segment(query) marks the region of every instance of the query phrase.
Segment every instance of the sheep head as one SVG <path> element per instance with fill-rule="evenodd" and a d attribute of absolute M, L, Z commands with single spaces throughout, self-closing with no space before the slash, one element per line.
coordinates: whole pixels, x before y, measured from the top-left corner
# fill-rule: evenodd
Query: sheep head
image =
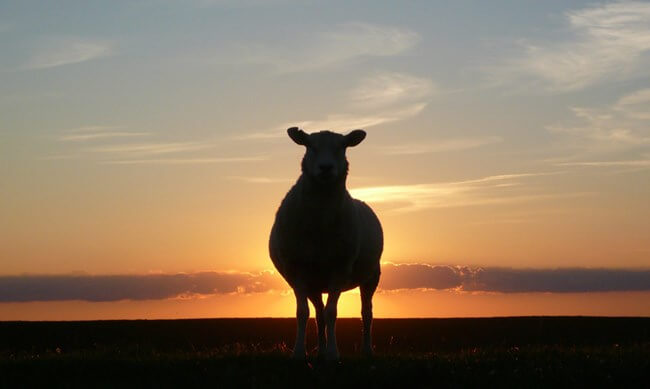
<path fill-rule="evenodd" d="M 302 172 L 322 185 L 328 185 L 344 180 L 347 175 L 348 167 L 348 163 L 345 153 L 347 148 L 358 145 L 365 138 L 366 134 L 364 130 L 355 130 L 346 135 L 339 134 L 329 131 L 322 131 L 310 134 L 303 131 L 296 127 L 292 127 L 287 130 L 289 137 L 296 143 L 306 147 L 306 152 L 302 161 Z"/>

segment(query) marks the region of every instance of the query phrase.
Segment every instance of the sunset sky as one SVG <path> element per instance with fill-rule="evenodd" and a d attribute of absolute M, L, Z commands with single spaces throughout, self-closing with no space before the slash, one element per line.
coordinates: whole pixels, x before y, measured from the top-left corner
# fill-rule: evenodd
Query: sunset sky
<path fill-rule="evenodd" d="M 650 315 L 650 2 L 483 1 L 345 2 L 274 0 L 144 0 L 125 2 L 53 2 L 3 1 L 0 9 L 0 320 L 293 316 L 295 301 L 268 258 L 268 236 L 278 204 L 299 174 L 303 149 L 287 138 L 286 127 L 298 126 L 307 131 L 365 129 L 369 135 L 360 146 L 348 150 L 350 193 L 373 206 L 384 227 L 383 279 L 375 299 L 375 317 L 430 317 L 527 315 Z M 358 290 L 343 296 L 339 316 L 359 316 Z"/>

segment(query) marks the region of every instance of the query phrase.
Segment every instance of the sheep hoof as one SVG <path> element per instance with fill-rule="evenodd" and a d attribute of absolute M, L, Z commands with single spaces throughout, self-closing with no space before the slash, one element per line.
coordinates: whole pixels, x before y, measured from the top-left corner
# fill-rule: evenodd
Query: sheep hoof
<path fill-rule="evenodd" d="M 325 359 L 328 361 L 338 361 L 340 358 L 339 354 L 337 350 L 333 350 L 335 351 L 328 351 L 325 356 Z"/>
<path fill-rule="evenodd" d="M 295 350 L 292 355 L 292 359 L 298 361 L 306 361 L 307 359 L 307 357 L 305 351 Z"/>
<path fill-rule="evenodd" d="M 292 358 L 289 365 L 292 368 L 299 371 L 309 370 L 313 370 L 313 366 L 311 365 L 307 359 L 293 358 Z"/>

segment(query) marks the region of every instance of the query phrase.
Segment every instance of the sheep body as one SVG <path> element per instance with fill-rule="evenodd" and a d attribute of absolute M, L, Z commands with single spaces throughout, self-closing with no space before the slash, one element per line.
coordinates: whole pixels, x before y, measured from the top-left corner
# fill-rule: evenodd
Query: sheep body
<path fill-rule="evenodd" d="M 292 288 L 300 288 L 310 292 L 327 293 L 331 287 L 339 287 L 343 292 L 379 278 L 380 272 L 379 261 L 383 247 L 383 234 L 379 220 L 370 207 L 362 201 L 352 198 L 346 190 L 334 196 L 311 193 L 305 177 L 301 176 L 285 197 L 277 212 L 270 239 L 270 256 L 275 266 Z"/>

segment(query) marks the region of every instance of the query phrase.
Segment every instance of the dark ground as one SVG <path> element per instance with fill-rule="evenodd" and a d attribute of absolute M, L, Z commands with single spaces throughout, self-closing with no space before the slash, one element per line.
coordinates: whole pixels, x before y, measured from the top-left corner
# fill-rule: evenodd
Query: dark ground
<path fill-rule="evenodd" d="M 372 361 L 359 357 L 360 319 L 338 319 L 337 332 L 342 359 L 340 364 L 319 363 L 310 356 L 310 365 L 294 362 L 289 357 L 295 334 L 294 319 L 221 319 L 66 322 L 0 322 L 0 387 L 191 387 L 202 386 L 225 387 L 402 387 L 546 387 L 555 386 L 602 387 L 650 387 L 650 318 L 538 317 L 517 318 L 461 319 L 379 319 L 374 321 L 374 342 L 377 355 Z M 315 345 L 314 320 L 309 323 L 308 345 Z"/>

